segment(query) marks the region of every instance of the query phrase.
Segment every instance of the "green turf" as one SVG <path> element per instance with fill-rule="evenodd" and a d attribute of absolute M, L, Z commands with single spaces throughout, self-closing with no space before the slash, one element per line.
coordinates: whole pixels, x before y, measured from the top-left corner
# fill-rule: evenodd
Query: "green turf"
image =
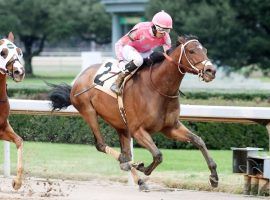
<path fill-rule="evenodd" d="M 93 146 L 87 145 L 62 144 L 30 142 L 24 142 L 24 154 L 25 170 L 35 174 L 41 173 L 45 172 L 49 174 L 75 174 L 79 173 L 86 174 L 90 174 L 95 173 L 99 174 L 110 175 L 119 173 L 119 165 L 114 159 L 103 153 L 98 152 Z M 157 168 L 157 172 L 183 172 L 187 173 L 196 172 L 208 172 L 207 166 L 201 154 L 198 150 L 170 150 L 162 149 L 163 156 L 164 160 L 162 164 Z M 231 169 L 231 151 L 210 151 L 219 166 L 219 170 L 223 173 L 230 173 Z M 152 157 L 148 151 L 144 149 L 138 148 L 134 150 L 134 152 L 136 161 L 145 161 L 147 165 L 152 161 Z M 16 164 L 16 152 L 15 145 L 11 144 L 12 171 L 14 172 Z M 3 142 L 0 142 L 0 155 L 3 155 Z"/>
<path fill-rule="evenodd" d="M 27 88 L 40 89 L 44 89 L 48 88 L 48 87 L 45 82 L 45 81 L 47 82 L 56 84 L 63 83 L 63 82 L 69 84 L 74 80 L 75 76 L 54 77 L 38 76 L 36 77 L 26 78 L 21 82 L 17 83 L 13 81 L 10 79 L 9 78 L 7 82 L 8 86 L 8 90 L 10 88 Z"/>

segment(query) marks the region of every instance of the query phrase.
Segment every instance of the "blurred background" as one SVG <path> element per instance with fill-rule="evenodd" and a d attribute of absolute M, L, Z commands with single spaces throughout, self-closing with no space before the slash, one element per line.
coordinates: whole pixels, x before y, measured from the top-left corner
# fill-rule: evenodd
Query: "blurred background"
<path fill-rule="evenodd" d="M 182 104 L 242 106 L 270 106 L 270 6 L 269 1 L 259 0 L 185 0 L 178 1 L 162 0 L 23 0 L 0 0 L 0 34 L 3 39 L 10 31 L 14 32 L 16 45 L 23 49 L 26 72 L 26 77 L 24 81 L 18 84 L 9 79 L 8 84 L 8 90 L 10 98 L 29 99 L 46 99 L 49 88 L 44 82 L 59 83 L 63 82 L 70 83 L 81 70 L 82 66 L 104 61 L 107 57 L 114 57 L 114 43 L 138 22 L 151 20 L 153 15 L 161 10 L 168 12 L 173 18 L 173 29 L 171 33 L 172 43 L 176 42 L 178 36 L 185 34 L 196 35 L 208 51 L 208 57 L 218 66 L 217 77 L 212 83 L 202 83 L 194 75 L 186 75 L 180 89 L 184 92 L 185 96 L 179 97 Z M 85 123 L 79 117 L 65 117 L 12 115 L 10 119 L 12 126 L 23 138 L 26 142 L 26 155 L 25 160 L 27 173 L 42 176 L 50 175 L 56 177 L 60 174 L 65 177 L 78 176 L 78 166 L 84 177 L 87 173 L 107 174 L 118 173 L 118 165 L 113 161 L 116 171 L 109 168 L 96 169 L 96 161 L 91 160 L 96 152 L 95 160 L 102 155 L 94 150 L 89 154 L 85 144 L 93 144 L 93 137 Z M 207 122 L 203 123 L 185 122 L 188 127 L 197 133 L 205 140 L 207 147 L 211 149 L 223 175 L 223 180 L 231 190 L 238 189 L 234 184 L 231 188 L 231 153 L 229 149 L 233 146 L 237 147 L 256 146 L 268 149 L 268 138 L 266 129 L 259 125 L 251 125 Z M 164 164 L 156 171 L 166 173 L 170 178 L 175 177 L 179 180 L 185 181 L 186 177 L 175 176 L 180 171 L 190 174 L 190 179 L 201 180 L 203 174 L 208 172 L 199 152 L 195 151 L 184 152 L 179 159 L 179 164 L 171 163 L 165 158 Z M 163 148 L 168 157 L 173 154 L 167 149 L 195 149 L 190 145 L 168 140 L 159 134 L 155 139 L 158 147 Z M 105 134 L 106 141 L 109 145 L 119 147 L 116 133 L 100 120 L 102 130 Z M 70 146 L 55 146 L 49 143 L 58 143 L 79 144 L 69 153 Z M 76 148 L 85 152 L 84 156 L 76 152 Z M 81 167 L 81 159 L 89 160 Z M 182 158 L 194 153 L 195 157 Z M 70 158 L 65 162 L 61 159 L 66 156 Z M 107 161 L 105 157 L 98 162 Z M 145 155 L 138 149 L 139 155 Z M 194 163 L 203 163 L 201 167 Z M 79 159 L 77 161 L 69 160 L 73 158 Z M 54 157 L 54 165 L 50 164 Z M 193 166 L 189 164 L 193 158 Z M 187 160 L 186 166 L 181 164 Z M 46 150 L 49 145 L 51 152 Z M 68 155 L 61 155 L 64 151 Z M 171 156 L 173 161 L 176 156 Z M 40 161 L 36 160 L 39 156 Z"/>

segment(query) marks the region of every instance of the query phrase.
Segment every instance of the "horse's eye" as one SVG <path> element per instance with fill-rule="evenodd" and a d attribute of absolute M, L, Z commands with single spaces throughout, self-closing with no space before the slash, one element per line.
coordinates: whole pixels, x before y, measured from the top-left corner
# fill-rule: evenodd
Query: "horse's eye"
<path fill-rule="evenodd" d="M 193 49 L 189 50 L 190 55 L 191 54 L 194 54 L 195 53 L 194 49 Z"/>
<path fill-rule="evenodd" d="M 8 55 L 8 49 L 4 48 L 3 48 L 0 54 L 3 58 L 6 58 Z"/>
<path fill-rule="evenodd" d="M 19 48 L 16 49 L 16 50 L 19 56 L 22 57 L 23 53 L 22 55 L 22 50 Z"/>

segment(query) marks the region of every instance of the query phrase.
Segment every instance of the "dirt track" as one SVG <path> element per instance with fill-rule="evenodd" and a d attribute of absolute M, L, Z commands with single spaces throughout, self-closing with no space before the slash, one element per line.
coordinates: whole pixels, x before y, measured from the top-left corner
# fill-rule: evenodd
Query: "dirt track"
<path fill-rule="evenodd" d="M 20 190 L 16 193 L 11 187 L 11 179 L 0 177 L 0 199 L 6 200 L 11 199 L 31 199 L 35 200 L 40 199 L 47 199 L 68 200 L 77 199 L 81 200 L 85 199 L 90 200 L 174 200 L 185 199 L 214 200 L 245 200 L 250 199 L 254 200 L 261 199 L 267 199 L 265 198 L 260 198 L 222 193 L 197 191 L 181 190 L 168 189 L 161 186 L 150 184 L 150 192 L 139 192 L 137 187 L 129 186 L 123 183 L 101 180 L 82 181 L 54 180 L 32 178 L 28 178 L 24 182 L 24 184 Z"/>

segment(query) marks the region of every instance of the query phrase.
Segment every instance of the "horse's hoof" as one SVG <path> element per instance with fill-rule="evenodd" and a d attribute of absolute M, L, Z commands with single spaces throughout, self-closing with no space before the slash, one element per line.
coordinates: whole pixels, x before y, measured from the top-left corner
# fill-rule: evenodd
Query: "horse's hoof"
<path fill-rule="evenodd" d="M 210 175 L 209 178 L 209 179 L 211 186 L 215 188 L 218 187 L 218 177 Z"/>
<path fill-rule="evenodd" d="M 12 188 L 13 186 L 14 190 L 17 190 L 21 188 L 22 182 L 22 181 L 16 178 L 14 178 L 12 182 Z"/>
<path fill-rule="evenodd" d="M 142 172 L 146 171 L 145 170 L 144 163 L 142 162 L 135 162 L 137 163 L 133 163 L 132 166 L 133 167 L 138 170 Z"/>
<path fill-rule="evenodd" d="M 141 179 L 139 179 L 138 184 L 139 186 L 139 190 L 143 192 L 149 192 L 150 191 L 149 188 L 145 182 Z"/>
<path fill-rule="evenodd" d="M 124 162 L 126 163 L 120 163 L 120 169 L 124 171 L 129 171 L 131 168 L 131 166 L 129 162 Z"/>

